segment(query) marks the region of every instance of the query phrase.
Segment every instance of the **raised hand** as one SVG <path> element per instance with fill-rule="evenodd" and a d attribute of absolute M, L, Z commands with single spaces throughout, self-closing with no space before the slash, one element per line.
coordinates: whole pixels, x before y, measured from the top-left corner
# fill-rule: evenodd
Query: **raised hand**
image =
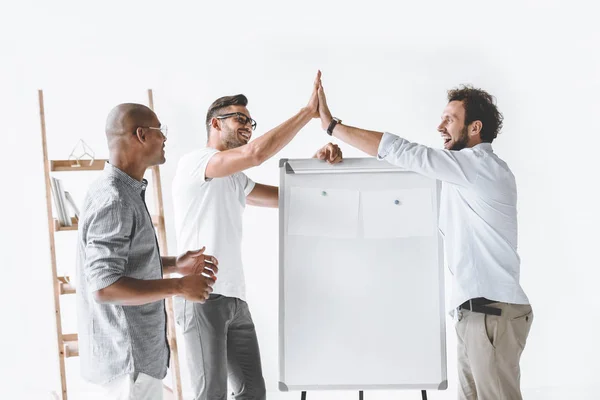
<path fill-rule="evenodd" d="M 321 71 L 319 70 L 313 84 L 313 91 L 310 98 L 306 108 L 311 112 L 311 118 L 319 118 L 319 105 L 318 90 L 320 83 Z"/>
<path fill-rule="evenodd" d="M 319 116 L 321 120 L 321 125 L 323 130 L 327 129 L 333 118 L 331 113 L 327 104 L 325 93 L 322 84 L 320 77 L 321 75 L 319 72 L 318 78 L 319 76 L 318 89 L 318 110 Z"/>

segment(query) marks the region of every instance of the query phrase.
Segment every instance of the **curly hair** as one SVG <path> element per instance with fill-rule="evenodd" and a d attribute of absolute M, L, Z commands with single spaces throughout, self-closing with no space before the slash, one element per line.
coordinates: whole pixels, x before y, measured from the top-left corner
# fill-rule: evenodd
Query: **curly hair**
<path fill-rule="evenodd" d="M 460 87 L 448 90 L 448 102 L 455 101 L 462 101 L 465 109 L 465 127 L 473 122 L 479 120 L 482 124 L 482 128 L 480 133 L 481 141 L 491 143 L 501 131 L 503 124 L 503 115 L 499 111 L 495 103 L 495 98 L 484 90 L 468 85 L 461 85 Z"/>
<path fill-rule="evenodd" d="M 242 94 L 237 95 L 220 97 L 212 103 L 209 108 L 207 114 L 206 118 L 206 122 L 207 133 L 210 134 L 210 127 L 212 118 L 217 116 L 219 111 L 224 108 L 235 105 L 240 105 L 246 107 L 248 103 L 248 100 L 246 96 Z"/>

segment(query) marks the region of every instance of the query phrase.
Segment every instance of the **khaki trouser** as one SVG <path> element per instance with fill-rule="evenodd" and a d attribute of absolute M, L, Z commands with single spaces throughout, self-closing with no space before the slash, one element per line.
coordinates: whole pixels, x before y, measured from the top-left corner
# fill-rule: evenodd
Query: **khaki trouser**
<path fill-rule="evenodd" d="M 464 310 L 458 312 L 458 320 L 455 326 L 458 339 L 458 347 L 457 351 L 459 380 L 458 399 L 463 400 L 518 400 L 522 399 L 520 388 L 520 372 L 519 361 L 527 339 L 533 319 L 533 313 L 530 305 L 522 305 L 503 303 L 492 303 L 487 306 L 502 309 L 502 316 L 490 315 Z"/>

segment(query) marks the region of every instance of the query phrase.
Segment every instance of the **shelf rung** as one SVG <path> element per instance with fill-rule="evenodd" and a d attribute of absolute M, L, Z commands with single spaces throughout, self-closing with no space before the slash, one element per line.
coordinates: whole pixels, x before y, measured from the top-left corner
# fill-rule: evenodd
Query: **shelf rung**
<path fill-rule="evenodd" d="M 98 171 L 103 170 L 107 160 L 103 159 L 96 159 L 92 161 L 90 160 L 79 160 L 79 162 L 76 160 L 50 160 L 50 170 L 54 172 L 65 171 Z"/>
<path fill-rule="evenodd" d="M 77 334 L 62 334 L 63 339 L 64 353 L 66 358 L 79 356 L 78 342 L 78 338 Z"/>
<path fill-rule="evenodd" d="M 74 284 L 70 281 L 70 277 L 66 276 L 64 277 L 60 276 L 62 277 L 58 277 L 58 279 L 60 283 L 60 293 L 61 295 L 68 294 L 72 294 L 76 293 L 76 289 Z"/>
<path fill-rule="evenodd" d="M 71 218 L 72 224 L 72 226 L 62 226 L 58 220 L 59 219 L 54 219 L 54 229 L 56 232 L 63 231 L 74 231 L 78 230 L 78 219 L 77 219 L 73 217 Z"/>
<path fill-rule="evenodd" d="M 77 341 L 78 339 L 78 335 L 77 333 L 74 333 L 70 334 L 64 334 L 62 335 L 63 339 L 64 342 L 68 342 Z"/>

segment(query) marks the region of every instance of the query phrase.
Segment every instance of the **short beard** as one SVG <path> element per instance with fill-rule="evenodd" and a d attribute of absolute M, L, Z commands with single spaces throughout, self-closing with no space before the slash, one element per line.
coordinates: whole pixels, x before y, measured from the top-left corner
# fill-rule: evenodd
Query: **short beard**
<path fill-rule="evenodd" d="M 468 127 L 465 125 L 463 129 L 460 133 L 460 137 L 459 138 L 449 150 L 459 151 L 467 147 L 469 139 L 468 132 Z"/>
<path fill-rule="evenodd" d="M 226 149 L 234 149 L 239 147 L 245 144 L 237 137 L 237 132 L 235 131 L 231 131 L 227 130 L 222 140 L 224 145 Z"/>

